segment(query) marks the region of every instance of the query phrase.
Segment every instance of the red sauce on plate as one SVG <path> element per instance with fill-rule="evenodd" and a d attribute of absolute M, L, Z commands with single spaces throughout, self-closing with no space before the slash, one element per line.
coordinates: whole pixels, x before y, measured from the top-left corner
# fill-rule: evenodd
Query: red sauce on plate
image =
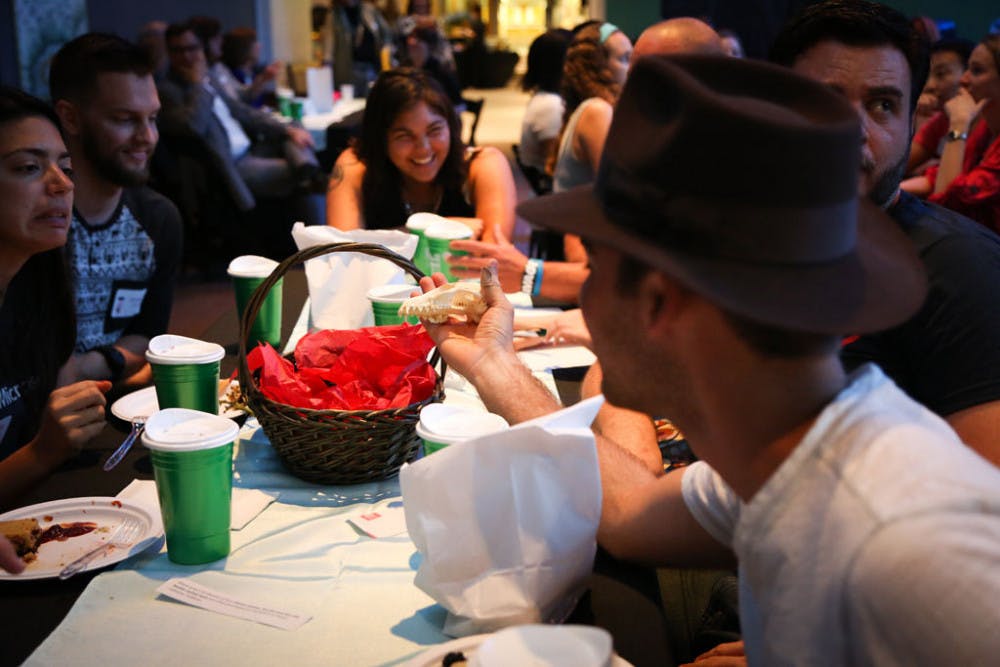
<path fill-rule="evenodd" d="M 91 532 L 97 528 L 97 524 L 92 522 L 73 522 L 50 525 L 41 535 L 37 543 L 39 546 L 50 541 L 64 541 L 70 538 L 79 536 Z"/>

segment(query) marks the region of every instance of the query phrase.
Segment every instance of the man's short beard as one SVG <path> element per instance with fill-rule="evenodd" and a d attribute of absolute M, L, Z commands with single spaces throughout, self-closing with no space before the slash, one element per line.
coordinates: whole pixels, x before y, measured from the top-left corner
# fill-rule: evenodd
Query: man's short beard
<path fill-rule="evenodd" d="M 127 169 L 117 162 L 110 156 L 104 154 L 101 147 L 96 140 L 93 133 L 85 131 L 81 135 L 81 141 L 83 152 L 86 158 L 93 166 L 100 177 L 116 185 L 124 187 L 135 187 L 145 185 L 149 177 L 148 161 L 146 167 L 138 171 Z"/>
<path fill-rule="evenodd" d="M 872 186 L 868 195 L 869 199 L 879 206 L 884 207 L 889 204 L 896 193 L 903 177 L 908 163 L 908 152 L 904 152 L 900 159 L 895 165 L 884 172 L 875 182 Z"/>

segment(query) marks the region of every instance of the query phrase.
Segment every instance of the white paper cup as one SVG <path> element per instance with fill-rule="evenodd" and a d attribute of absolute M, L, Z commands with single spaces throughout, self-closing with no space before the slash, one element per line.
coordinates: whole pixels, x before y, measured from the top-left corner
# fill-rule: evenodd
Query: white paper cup
<path fill-rule="evenodd" d="M 341 101 L 350 101 L 354 99 L 355 93 L 353 84 L 342 84 L 340 87 Z"/>
<path fill-rule="evenodd" d="M 454 240 L 469 239 L 473 237 L 473 232 L 469 227 L 461 223 L 446 219 L 441 219 L 428 226 L 423 232 L 427 243 L 430 260 L 430 267 L 433 272 L 442 272 L 450 283 L 458 279 L 451 272 L 446 259 L 448 255 L 459 256 L 469 254 L 462 251 L 452 250 L 449 246 L 450 242 Z"/>
<path fill-rule="evenodd" d="M 602 628 L 578 625 L 547 625 L 536 624 L 512 627 L 496 632 L 482 643 L 469 661 L 470 667 L 505 667 L 509 665 L 544 665 L 548 667 L 602 667 L 611 664 L 612 642 L 610 634 Z"/>
<path fill-rule="evenodd" d="M 238 437 L 239 428 L 232 420 L 194 410 L 170 408 L 156 412 L 146 423 L 142 438 L 143 444 L 149 449 L 166 536 L 168 556 L 172 561 L 183 564 L 199 564 L 217 561 L 230 553 L 230 535 L 233 443 Z"/>
<path fill-rule="evenodd" d="M 371 289 L 367 292 L 367 297 L 371 303 L 375 324 L 379 326 L 401 324 L 405 322 L 412 324 L 419 324 L 419 318 L 413 316 L 405 318 L 398 314 L 399 306 L 409 298 L 411 293 L 417 289 L 411 285 L 392 284 L 379 286 Z"/>
<path fill-rule="evenodd" d="M 479 436 L 510 428 L 504 417 L 491 413 L 458 406 L 435 403 L 427 406 L 421 410 L 420 419 L 416 427 L 416 433 L 424 440 L 424 454 L 428 455 L 448 446 L 461 443 Z"/>
<path fill-rule="evenodd" d="M 150 364 L 159 408 L 185 408 L 203 411 L 213 415 L 218 415 L 218 385 L 220 361 L 226 353 L 223 347 L 217 344 L 181 336 L 167 334 L 151 338 L 145 355 Z"/>

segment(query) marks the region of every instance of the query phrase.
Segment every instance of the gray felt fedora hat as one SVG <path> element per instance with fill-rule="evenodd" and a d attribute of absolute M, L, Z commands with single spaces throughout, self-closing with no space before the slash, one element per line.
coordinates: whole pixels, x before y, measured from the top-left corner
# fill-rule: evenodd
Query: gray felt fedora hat
<path fill-rule="evenodd" d="M 617 106 L 594 184 L 523 202 L 517 212 L 535 225 L 574 234 L 613 247 L 654 268 L 665 271 L 723 308 L 764 323 L 796 330 L 834 334 L 874 332 L 900 323 L 919 309 L 927 290 L 923 267 L 910 242 L 884 210 L 858 195 L 861 134 L 857 113 L 844 98 L 827 87 L 773 64 L 716 56 L 665 56 L 644 58 L 634 65 Z"/>

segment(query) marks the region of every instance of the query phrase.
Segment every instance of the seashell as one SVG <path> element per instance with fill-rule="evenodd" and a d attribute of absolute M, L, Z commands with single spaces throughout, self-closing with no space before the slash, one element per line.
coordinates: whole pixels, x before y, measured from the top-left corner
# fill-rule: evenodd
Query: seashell
<path fill-rule="evenodd" d="M 443 285 L 423 294 L 410 298 L 401 304 L 397 314 L 404 317 L 415 316 L 433 323 L 445 323 L 450 316 L 465 316 L 468 321 L 473 323 L 478 322 L 487 308 L 479 283 L 473 282 L 457 282 Z"/>

